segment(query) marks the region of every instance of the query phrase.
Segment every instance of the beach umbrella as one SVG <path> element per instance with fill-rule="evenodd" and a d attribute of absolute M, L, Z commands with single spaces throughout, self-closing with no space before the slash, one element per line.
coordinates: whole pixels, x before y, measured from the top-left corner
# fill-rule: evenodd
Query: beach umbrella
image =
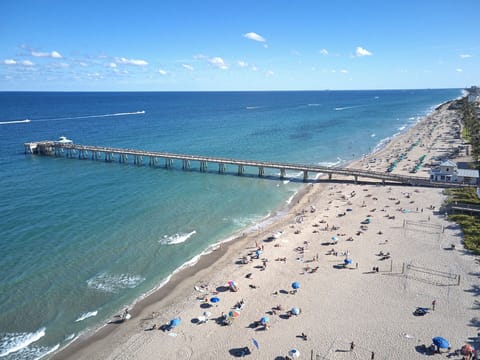
<path fill-rule="evenodd" d="M 299 315 L 300 313 L 300 309 L 298 307 L 294 307 L 291 309 L 291 313 L 294 315 Z"/>
<path fill-rule="evenodd" d="M 264 325 L 269 322 L 269 318 L 266 316 L 265 316 L 261 318 L 260 321 L 261 324 Z"/>
<path fill-rule="evenodd" d="M 179 318 L 175 318 L 171 320 L 169 324 L 171 328 L 172 327 L 175 327 L 179 325 L 181 321 L 181 319 Z"/>
<path fill-rule="evenodd" d="M 236 310 L 231 310 L 233 311 L 230 311 L 228 315 L 233 318 L 235 318 L 239 316 L 240 314 L 240 312 Z"/>
<path fill-rule="evenodd" d="M 461 351 L 463 355 L 465 355 L 473 353 L 474 349 L 471 345 L 467 344 L 466 343 L 463 347 L 462 345 Z"/>
<path fill-rule="evenodd" d="M 335 236 L 334 235 L 331 239 L 332 241 L 337 242 L 338 240 L 339 239 Z"/>
<path fill-rule="evenodd" d="M 213 297 L 209 300 L 213 303 L 217 303 L 221 300 L 217 297 Z"/>
<path fill-rule="evenodd" d="M 206 311 L 202 314 L 206 317 L 210 317 L 212 315 L 211 312 L 207 311 Z"/>
<path fill-rule="evenodd" d="M 231 279 L 228 283 L 228 285 L 234 287 L 232 286 L 237 286 L 236 282 L 232 280 Z"/>
<path fill-rule="evenodd" d="M 448 341 L 445 338 L 441 337 L 434 337 L 432 340 L 433 344 L 437 346 L 438 348 L 442 349 L 446 349 L 450 347 L 450 345 Z"/>
<path fill-rule="evenodd" d="M 353 211 L 353 209 L 351 208 L 347 208 L 346 211 Z"/>
<path fill-rule="evenodd" d="M 300 356 L 300 352 L 296 349 L 292 349 L 288 352 L 288 356 L 289 356 L 293 358 L 298 358 Z"/>
<path fill-rule="evenodd" d="M 259 345 L 256 339 L 252 338 L 252 341 L 254 345 L 257 349 L 258 351 L 259 349 Z"/>
<path fill-rule="evenodd" d="M 293 282 L 291 286 L 292 286 L 293 289 L 299 289 L 300 287 L 300 283 L 298 282 Z"/>
<path fill-rule="evenodd" d="M 344 260 L 344 264 L 347 265 L 352 263 L 352 259 L 346 258 Z"/>
<path fill-rule="evenodd" d="M 257 256 L 260 256 L 262 254 L 262 250 L 256 250 L 256 252 L 255 252 Z"/>

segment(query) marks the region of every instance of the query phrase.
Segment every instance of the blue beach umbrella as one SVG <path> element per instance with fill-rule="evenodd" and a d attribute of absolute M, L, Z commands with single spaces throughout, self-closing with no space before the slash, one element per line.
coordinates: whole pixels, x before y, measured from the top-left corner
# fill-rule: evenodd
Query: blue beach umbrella
<path fill-rule="evenodd" d="M 334 235 L 331 239 L 332 241 L 337 242 L 338 240 L 339 239 L 335 236 Z"/>
<path fill-rule="evenodd" d="M 434 337 L 432 340 L 433 344 L 437 346 L 439 347 L 437 348 L 446 349 L 450 347 L 450 345 L 449 343 L 445 338 L 441 337 Z"/>
<path fill-rule="evenodd" d="M 213 297 L 209 300 L 213 303 L 217 303 L 221 300 L 217 297 Z"/>
<path fill-rule="evenodd" d="M 265 316 L 260 319 L 260 323 L 263 325 L 269 322 L 269 318 L 266 316 Z"/>
<path fill-rule="evenodd" d="M 181 319 L 179 318 L 175 318 L 171 320 L 169 324 L 171 327 L 175 327 L 179 325 L 181 321 Z"/>
<path fill-rule="evenodd" d="M 352 263 L 352 259 L 347 258 L 345 259 L 344 260 L 344 264 L 347 265 Z"/>
<path fill-rule="evenodd" d="M 292 286 L 293 289 L 299 289 L 300 287 L 300 283 L 298 282 L 293 282 L 291 286 Z"/>
<path fill-rule="evenodd" d="M 300 309 L 298 307 L 294 307 L 291 309 L 291 313 L 294 315 L 299 315 L 300 313 Z"/>

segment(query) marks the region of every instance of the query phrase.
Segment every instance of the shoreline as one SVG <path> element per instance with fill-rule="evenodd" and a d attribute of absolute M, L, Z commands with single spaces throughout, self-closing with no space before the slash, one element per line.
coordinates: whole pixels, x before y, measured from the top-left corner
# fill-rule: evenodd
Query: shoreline
<path fill-rule="evenodd" d="M 258 224 L 250 226 L 251 231 L 245 236 L 231 236 L 232 241 L 220 242 L 219 248 L 199 256 L 198 261 L 191 266 L 187 266 L 172 275 L 170 279 L 162 286 L 135 302 L 131 312 L 133 319 L 127 324 L 109 326 L 103 325 L 100 329 L 85 333 L 52 356 L 53 359 L 65 359 L 74 356 L 87 356 L 104 352 L 105 348 L 122 339 L 127 340 L 136 332 L 143 328 L 145 323 L 155 319 L 154 315 L 149 319 L 147 314 L 155 312 L 158 308 L 165 309 L 172 314 L 196 296 L 193 286 L 205 276 L 225 266 L 230 266 L 232 260 L 246 245 L 270 235 L 280 228 L 290 226 L 297 215 L 313 199 L 315 203 L 325 192 L 329 184 L 319 181 L 302 186 L 297 192 L 290 203 L 274 212 L 260 223 L 267 222 L 270 218 L 274 219 L 281 212 L 286 211 L 279 218 L 259 229 L 254 229 Z M 385 143 L 383 147 L 348 163 L 348 167 L 357 166 L 365 166 L 365 160 L 370 158 L 379 157 L 384 153 L 389 151 L 406 136 L 414 131 L 416 127 L 426 122 L 454 100 L 450 100 L 439 105 L 430 113 L 422 118 L 403 132 L 391 137 L 389 141 Z M 209 248 L 215 248 L 214 244 Z"/>

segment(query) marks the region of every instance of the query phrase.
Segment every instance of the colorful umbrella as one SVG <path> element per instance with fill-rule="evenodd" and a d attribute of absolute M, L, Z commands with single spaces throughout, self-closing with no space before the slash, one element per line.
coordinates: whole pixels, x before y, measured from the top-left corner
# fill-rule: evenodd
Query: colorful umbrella
<path fill-rule="evenodd" d="M 450 345 L 448 341 L 442 337 L 434 337 L 432 340 L 433 344 L 437 346 L 442 349 L 446 349 L 450 347 Z"/>
<path fill-rule="evenodd" d="M 260 321 L 261 324 L 264 325 L 269 322 L 269 318 L 266 316 L 265 316 L 261 318 Z"/>
<path fill-rule="evenodd" d="M 300 313 L 300 309 L 298 307 L 294 307 L 291 309 L 291 313 L 294 315 L 299 315 Z"/>
<path fill-rule="evenodd" d="M 213 303 L 217 303 L 221 300 L 217 297 L 213 297 L 209 300 Z"/>
<path fill-rule="evenodd" d="M 228 283 L 229 286 L 237 286 L 236 282 L 232 280 L 231 279 Z"/>
<path fill-rule="evenodd" d="M 228 315 L 230 316 L 228 317 L 237 318 L 240 314 L 240 312 L 236 310 L 231 310 L 233 311 L 230 311 Z"/>
<path fill-rule="evenodd" d="M 466 343 L 463 347 L 462 345 L 461 351 L 463 355 L 465 355 L 473 353 L 474 349 L 471 345 L 467 344 Z"/>
<path fill-rule="evenodd" d="M 300 283 L 298 282 L 293 282 L 291 286 L 292 286 L 293 289 L 299 289 L 300 287 Z"/>
<path fill-rule="evenodd" d="M 181 319 L 179 318 L 175 318 L 171 320 L 169 324 L 171 328 L 172 327 L 175 327 L 179 325 L 181 321 Z"/>
<path fill-rule="evenodd" d="M 346 258 L 344 260 L 344 264 L 346 264 L 347 265 L 352 263 L 352 259 Z"/>

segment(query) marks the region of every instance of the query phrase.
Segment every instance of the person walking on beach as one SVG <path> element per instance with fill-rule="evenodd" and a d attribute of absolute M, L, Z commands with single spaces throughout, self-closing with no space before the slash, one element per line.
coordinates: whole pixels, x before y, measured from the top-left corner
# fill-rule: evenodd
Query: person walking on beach
<path fill-rule="evenodd" d="M 436 304 L 436 300 L 433 300 L 432 303 L 432 311 L 435 311 Z"/>
<path fill-rule="evenodd" d="M 353 351 L 355 347 L 355 343 L 352 341 L 350 345 L 350 351 Z"/>
<path fill-rule="evenodd" d="M 375 354 L 372 350 L 371 355 L 371 360 L 374 360 Z"/>

